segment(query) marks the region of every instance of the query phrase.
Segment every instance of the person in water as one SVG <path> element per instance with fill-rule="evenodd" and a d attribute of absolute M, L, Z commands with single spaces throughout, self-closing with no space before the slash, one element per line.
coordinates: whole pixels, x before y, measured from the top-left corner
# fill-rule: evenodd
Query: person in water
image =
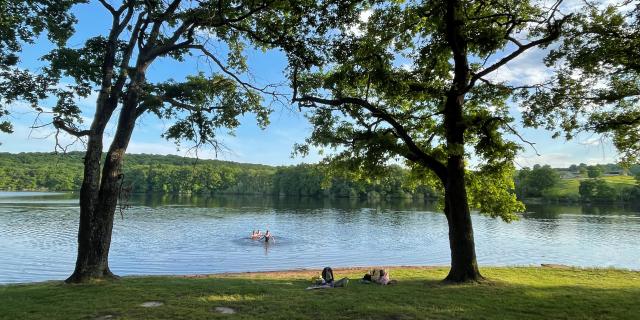
<path fill-rule="evenodd" d="M 275 237 L 267 230 L 264 235 L 263 238 L 266 243 L 273 242 L 271 243 L 275 243 Z"/>
<path fill-rule="evenodd" d="M 261 230 L 253 230 L 250 238 L 254 240 L 259 239 L 262 235 L 260 231 Z"/>

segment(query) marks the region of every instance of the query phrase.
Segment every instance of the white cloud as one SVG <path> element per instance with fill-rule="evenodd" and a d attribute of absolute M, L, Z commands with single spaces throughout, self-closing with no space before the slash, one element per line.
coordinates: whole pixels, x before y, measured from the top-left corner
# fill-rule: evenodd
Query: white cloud
<path fill-rule="evenodd" d="M 566 167 L 573 163 L 573 159 L 571 155 L 566 153 L 547 153 L 539 155 L 523 155 L 516 157 L 515 162 L 517 166 L 524 167 L 531 167 L 536 164 L 547 165 L 547 164 L 553 167 Z"/>
<path fill-rule="evenodd" d="M 537 155 L 531 148 L 526 148 L 526 151 L 516 157 L 516 167 L 531 167 L 536 164 L 546 165 L 547 164 L 553 167 L 567 167 L 573 164 L 585 163 L 591 165 L 596 164 L 613 163 L 617 162 L 618 154 L 614 147 L 600 137 L 595 137 L 584 140 L 579 140 L 564 142 L 557 140 L 554 143 L 540 144 L 538 150 L 541 155 Z"/>
<path fill-rule="evenodd" d="M 593 146 L 597 146 L 603 143 L 603 138 L 601 137 L 594 137 L 584 140 L 580 141 L 579 143 L 583 145 Z"/>
<path fill-rule="evenodd" d="M 361 36 L 364 34 L 363 29 L 362 30 L 364 24 L 368 23 L 369 20 L 373 13 L 373 9 L 369 9 L 361 12 L 360 13 L 358 21 L 353 24 L 347 29 L 347 33 L 352 34 L 357 36 Z"/>
<path fill-rule="evenodd" d="M 551 74 L 551 70 L 545 66 L 542 60 L 548 51 L 540 49 L 532 49 L 527 51 L 488 75 L 486 78 L 491 81 L 498 82 L 506 82 L 515 85 L 530 85 L 544 82 Z M 498 61 L 500 59 L 495 59 L 492 64 Z"/>

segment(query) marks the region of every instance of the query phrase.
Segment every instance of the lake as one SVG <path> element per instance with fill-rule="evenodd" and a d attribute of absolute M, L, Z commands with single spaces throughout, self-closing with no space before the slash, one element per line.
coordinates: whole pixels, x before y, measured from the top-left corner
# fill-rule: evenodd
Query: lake
<path fill-rule="evenodd" d="M 446 219 L 433 204 L 422 201 L 398 200 L 383 202 L 369 202 L 360 200 L 229 196 L 195 197 L 163 196 L 133 196 L 130 207 L 122 214 L 116 213 L 110 257 L 110 268 L 119 275 L 162 274 L 194 274 L 351 266 L 393 265 L 448 265 L 450 260 Z M 530 205 L 520 220 L 512 223 L 472 214 L 479 265 L 538 265 L 544 263 L 564 264 L 585 267 L 611 267 L 640 269 L 640 209 L 611 206 L 549 205 Z M 0 283 L 28 282 L 66 278 L 73 270 L 77 248 L 76 239 L 79 212 L 77 195 L 64 193 L 0 192 Z M 252 229 L 268 229 L 276 236 L 275 245 L 248 239 Z"/>

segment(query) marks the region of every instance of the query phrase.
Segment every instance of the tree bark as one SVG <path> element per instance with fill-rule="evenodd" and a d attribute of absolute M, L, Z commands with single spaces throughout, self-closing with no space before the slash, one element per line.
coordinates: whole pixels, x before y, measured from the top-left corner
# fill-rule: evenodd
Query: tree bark
<path fill-rule="evenodd" d="M 451 269 L 444 281 L 457 282 L 478 281 L 482 279 L 477 264 L 472 224 L 465 183 L 464 144 L 464 135 L 466 128 L 463 117 L 464 91 L 460 90 L 455 85 L 448 96 L 445 106 L 444 120 L 446 129 L 446 138 L 448 151 L 447 168 L 447 180 L 445 184 L 445 214 L 447 218 L 449 229 L 449 238 L 451 254 Z M 466 84 L 464 75 L 456 75 L 462 85 Z"/>
<path fill-rule="evenodd" d="M 457 93 L 453 89 L 446 102 L 445 114 L 446 137 L 448 150 L 447 169 L 447 180 L 445 186 L 445 214 L 447 218 L 449 229 L 449 237 L 451 256 L 451 269 L 445 280 L 452 282 L 478 281 L 482 279 L 477 265 L 472 224 L 468 202 L 465 180 L 464 147 L 464 138 L 465 126 L 463 122 L 463 112 L 464 94 Z"/>
<path fill-rule="evenodd" d="M 106 98 L 99 98 L 97 110 L 92 126 L 84 159 L 84 172 L 83 181 L 80 192 L 80 218 L 78 236 L 78 253 L 75 268 L 73 273 L 65 282 L 83 282 L 93 278 L 114 277 L 108 266 L 108 253 L 111 234 L 111 227 L 113 219 L 95 209 L 99 199 L 99 188 L 101 181 L 101 161 L 103 145 L 103 132 L 110 114 L 106 105 Z"/>
<path fill-rule="evenodd" d="M 445 184 L 445 214 L 447 218 L 449 229 L 449 238 L 451 254 L 451 269 L 444 281 L 457 282 L 477 281 L 482 279 L 477 265 L 472 224 L 465 183 L 464 144 L 464 135 L 465 129 L 462 111 L 464 100 L 464 94 L 456 93 L 453 89 L 446 102 L 445 115 L 446 137 L 448 150 L 447 169 L 447 180 Z"/>
<path fill-rule="evenodd" d="M 97 111 L 92 126 L 92 132 L 100 133 L 90 135 L 85 158 L 85 169 L 83 183 L 80 194 L 80 221 L 78 237 L 78 255 L 74 272 L 65 282 L 72 283 L 85 282 L 92 279 L 117 278 L 109 269 L 108 260 L 115 212 L 117 205 L 120 184 L 123 177 L 122 168 L 125 153 L 135 125 L 136 117 L 136 108 L 138 101 L 140 85 L 145 80 L 144 72 L 140 70 L 135 83 L 131 84 L 121 111 L 114 139 L 108 151 L 100 175 L 103 131 L 106 125 L 105 116 L 109 116 L 114 108 L 105 108 L 100 106 L 110 103 L 106 100 L 99 99 Z"/>
<path fill-rule="evenodd" d="M 129 117 L 121 114 L 119 127 L 106 157 L 102 169 L 102 175 L 85 176 L 85 180 L 91 185 L 85 189 L 84 182 L 81 191 L 81 212 L 78 239 L 78 256 L 74 273 L 65 282 L 85 282 L 91 279 L 102 278 L 117 278 L 109 269 L 108 260 L 115 212 L 117 205 L 120 183 L 123 178 L 122 169 L 124 155 L 132 133 L 135 122 L 135 116 Z M 91 152 L 92 157 L 89 161 L 89 155 L 85 160 L 85 168 L 100 169 L 100 158 L 101 152 L 96 152 L 92 149 L 87 151 L 87 155 Z M 97 187 L 96 180 L 99 180 L 99 191 Z M 99 154 L 96 159 L 95 154 Z"/>
<path fill-rule="evenodd" d="M 445 184 L 445 212 L 448 221 L 451 256 L 451 269 L 444 281 L 455 282 L 477 281 L 482 279 L 477 265 L 472 225 L 465 183 L 464 147 L 465 143 L 464 135 L 466 130 L 466 126 L 463 115 L 463 108 L 470 79 L 469 75 L 470 71 L 467 55 L 468 49 L 464 31 L 464 15 L 461 2 L 457 0 L 447 0 L 445 18 L 446 24 L 446 38 L 452 52 L 454 64 L 454 78 L 445 103 L 444 120 L 448 156 L 447 161 L 447 174 L 448 178 Z"/>
<path fill-rule="evenodd" d="M 80 218 L 78 236 L 78 253 L 74 272 L 65 282 L 82 282 L 95 278 L 109 278 L 114 277 L 108 266 L 108 258 L 113 220 L 113 215 L 98 209 L 98 203 L 100 199 L 101 173 L 101 161 L 103 149 L 103 136 L 104 130 L 113 112 L 117 106 L 120 92 L 112 92 L 112 82 L 117 50 L 117 40 L 124 27 L 120 25 L 120 19 L 114 15 L 101 69 L 102 76 L 101 87 L 96 104 L 96 111 L 91 126 L 84 161 L 84 170 L 83 181 L 80 192 Z"/>
<path fill-rule="evenodd" d="M 449 182 L 445 192 L 445 212 L 447 219 L 449 230 L 449 238 L 451 257 L 451 268 L 445 280 L 445 281 L 458 283 L 463 282 L 478 281 L 483 279 L 479 271 L 476 258 L 473 230 L 465 185 L 464 172 L 464 163 L 462 157 L 450 157 L 448 161 L 448 170 Z"/>

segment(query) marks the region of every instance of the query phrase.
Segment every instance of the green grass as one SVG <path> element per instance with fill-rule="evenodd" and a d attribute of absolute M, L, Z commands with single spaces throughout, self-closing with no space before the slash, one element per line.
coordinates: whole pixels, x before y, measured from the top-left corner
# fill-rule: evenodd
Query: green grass
<path fill-rule="evenodd" d="M 579 198 L 579 189 L 580 181 L 581 181 L 587 178 L 572 178 L 570 179 L 561 179 L 557 185 L 547 191 L 547 194 L 550 196 L 560 198 L 571 198 L 569 197 Z M 619 189 L 625 187 L 631 187 L 636 185 L 636 181 L 634 177 L 630 176 L 604 176 L 599 178 L 605 180 L 607 184 L 609 184 L 615 188 Z"/>
<path fill-rule="evenodd" d="M 67 285 L 59 282 L 19 285 L 0 286 L 0 319 L 97 319 L 101 317 L 115 319 L 413 319 L 640 319 L 640 272 L 608 269 L 579 269 L 518 267 L 514 268 L 483 268 L 482 273 L 490 280 L 480 284 L 446 285 L 438 281 L 446 275 L 447 268 L 391 268 L 391 276 L 400 282 L 395 286 L 365 285 L 352 280 L 348 287 L 320 290 L 304 290 L 310 283 L 311 272 L 291 272 L 211 276 L 207 277 L 126 277 L 117 281 L 78 285 Z M 361 278 L 363 270 L 336 271 L 336 277 Z M 234 308 L 238 313 L 231 315 L 218 314 L 213 310 L 219 306 Z M 147 301 L 159 301 L 165 304 L 155 308 L 144 308 L 139 305 Z"/>
<path fill-rule="evenodd" d="M 636 184 L 636 181 L 634 177 L 630 176 L 606 176 L 601 179 L 603 179 L 608 183 L 613 185 L 617 187 L 621 187 L 632 186 Z"/>

